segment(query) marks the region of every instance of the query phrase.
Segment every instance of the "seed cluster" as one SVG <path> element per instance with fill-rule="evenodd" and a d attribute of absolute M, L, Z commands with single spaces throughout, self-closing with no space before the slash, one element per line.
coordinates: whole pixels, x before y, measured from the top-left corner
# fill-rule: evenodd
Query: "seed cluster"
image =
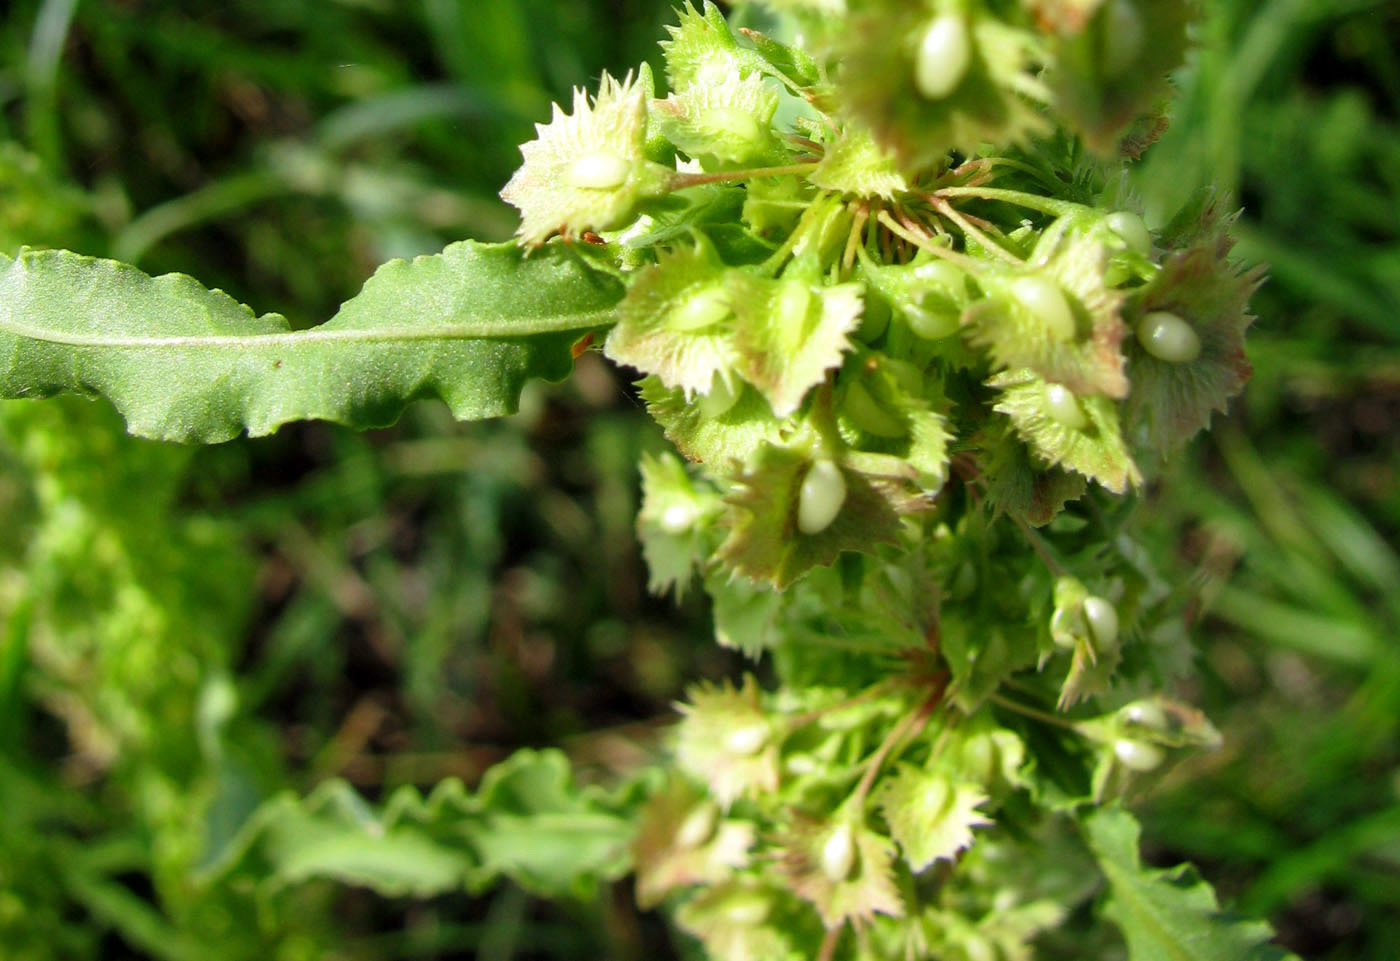
<path fill-rule="evenodd" d="M 666 47 L 666 96 L 645 68 L 543 127 L 503 196 L 522 209 L 522 243 L 600 232 L 603 242 L 576 251 L 629 286 L 604 353 L 643 374 L 641 397 L 682 456 L 647 461 L 640 529 L 655 588 L 682 590 L 698 573 L 713 600 L 718 640 L 754 655 L 771 652 L 780 689 L 698 686 L 682 709 L 674 784 L 655 798 L 635 851 L 643 902 L 678 898 L 677 920 L 720 958 L 809 956 L 804 930 L 829 960 L 849 925 L 867 948 L 873 939 L 951 957 L 1016 956 L 1043 923 L 1003 929 L 965 906 L 999 898 L 998 917 L 1035 902 L 1034 888 L 988 890 L 981 858 L 1021 857 L 1045 814 L 1009 798 L 1044 795 L 1028 760 L 1050 743 L 1097 800 L 1164 762 L 1168 750 L 1212 741 L 1209 724 L 1139 690 L 1174 655 L 1141 640 L 1171 617 L 1166 595 L 1110 519 L 1126 494 L 1243 386 L 1247 298 L 1259 280 L 1229 262 L 1228 217 L 1208 202 L 1168 226 L 1149 229 L 1126 188 L 1122 138 L 1156 107 L 1171 52 L 1183 50 L 1187 5 L 1172 0 L 1010 4 L 961 0 L 778 3 L 812 41 L 806 49 L 730 28 L 715 6 L 685 7 Z M 1063 718 L 1031 747 L 1015 723 L 1102 700 L 1107 714 Z"/>

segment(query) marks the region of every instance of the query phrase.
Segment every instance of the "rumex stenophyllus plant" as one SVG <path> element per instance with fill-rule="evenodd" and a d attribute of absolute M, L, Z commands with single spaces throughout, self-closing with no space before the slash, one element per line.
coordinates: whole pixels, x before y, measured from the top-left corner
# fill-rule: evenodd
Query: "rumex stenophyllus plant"
<path fill-rule="evenodd" d="M 1109 956 L 1113 922 L 1133 959 L 1266 957 L 1268 929 L 1223 916 L 1210 889 L 1187 869 L 1149 870 L 1138 859 L 1136 822 L 1118 801 L 1180 752 L 1213 747 L 1220 737 L 1205 718 L 1166 693 L 1190 664 L 1180 596 L 1131 538 L 1132 495 L 1245 384 L 1247 302 L 1260 277 L 1229 261 L 1228 210 L 1210 196 L 1154 231 L 1136 211 L 1127 170 L 1165 125 L 1169 71 L 1182 59 L 1193 5 L 1175 0 L 772 0 L 751 19 L 769 30 L 735 29 L 714 5 L 682 7 L 665 48 L 665 88 L 646 66 L 554 111 L 501 195 L 521 211 L 518 244 L 457 243 L 436 256 L 388 263 L 325 325 L 298 332 L 184 276 L 149 277 L 129 266 L 58 251 L 27 251 L 0 267 L 0 393 L 10 398 L 72 391 L 108 397 L 138 436 L 210 443 L 312 417 L 366 427 L 390 422 L 412 398 L 435 394 L 464 420 L 511 413 L 527 379 L 561 379 L 589 344 L 642 375 L 638 392 L 678 453 L 645 460 L 639 529 L 654 590 L 709 594 L 717 641 L 760 660 L 771 680 L 696 685 L 680 705 L 670 758 L 612 794 L 576 791 L 555 755 L 523 755 L 496 770 L 475 796 L 447 783 L 428 796 L 398 795 L 375 820 L 337 785 L 304 801 L 270 801 L 211 862 L 210 873 L 287 871 L 287 845 L 310 823 L 361 831 L 375 858 L 296 857 L 296 879 L 322 875 L 418 895 L 507 875 L 534 890 L 572 893 L 631 868 L 641 906 L 662 905 L 712 959 L 966 959 Z M 542 864 L 526 841 L 534 815 L 569 824 L 569 861 Z"/>

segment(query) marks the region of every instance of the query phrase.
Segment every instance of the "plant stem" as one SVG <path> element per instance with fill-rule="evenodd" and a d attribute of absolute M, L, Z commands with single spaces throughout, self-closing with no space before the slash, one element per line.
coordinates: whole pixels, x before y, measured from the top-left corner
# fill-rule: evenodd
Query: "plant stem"
<path fill-rule="evenodd" d="M 1008 189 L 970 186 L 951 186 L 938 189 L 929 198 L 932 203 L 936 198 L 971 197 L 982 199 L 1003 201 L 1054 216 L 1063 216 L 1088 210 L 1083 205 Z"/>
<path fill-rule="evenodd" d="M 970 272 L 979 271 L 982 267 L 975 259 L 933 242 L 931 238 L 922 238 L 894 220 L 888 212 L 881 210 L 876 219 L 892 233 L 939 257 L 952 261 Z"/>
<path fill-rule="evenodd" d="M 917 711 L 905 717 L 889 734 L 866 763 L 866 769 L 849 802 L 858 808 L 862 806 L 886 757 L 907 737 L 916 737 L 927 723 L 933 711 L 942 699 L 944 691 L 940 690 L 925 700 Z"/>
<path fill-rule="evenodd" d="M 1021 517 L 1012 515 L 1015 521 L 1030 545 L 1053 574 L 1058 577 L 1065 576 L 1067 569 L 1060 561 L 1042 536 L 1036 531 Z"/>
<path fill-rule="evenodd" d="M 841 262 L 842 271 L 849 271 L 854 264 L 860 244 L 861 236 L 870 217 L 870 210 L 868 205 L 863 204 L 856 210 Z"/>
<path fill-rule="evenodd" d="M 939 213 L 957 225 L 967 236 L 977 240 L 987 250 L 1004 261 L 1016 266 L 1023 266 L 1023 261 L 991 238 L 943 198 L 934 194 L 929 200 Z"/>
<path fill-rule="evenodd" d="M 987 696 L 993 703 L 1023 715 L 1027 717 L 1078 732 L 1078 725 L 1071 721 L 1021 704 L 1001 696 L 993 692 Z"/>
<path fill-rule="evenodd" d="M 878 682 L 859 694 L 840 702 L 793 717 L 788 722 L 790 726 L 789 731 L 795 730 L 820 718 L 829 713 L 846 709 L 864 702 L 886 691 L 894 682 L 888 678 Z"/>
<path fill-rule="evenodd" d="M 726 183 L 766 177 L 806 173 L 818 162 L 814 160 L 780 166 L 756 168 L 734 171 L 724 171 L 712 173 L 692 173 L 678 172 L 672 175 L 669 184 L 671 189 L 676 190 L 713 183 Z"/>

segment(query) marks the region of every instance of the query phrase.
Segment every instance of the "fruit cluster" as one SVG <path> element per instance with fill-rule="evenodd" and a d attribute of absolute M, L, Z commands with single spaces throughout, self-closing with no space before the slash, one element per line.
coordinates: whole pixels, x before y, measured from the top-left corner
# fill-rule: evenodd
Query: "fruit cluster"
<path fill-rule="evenodd" d="M 1172 596 L 1126 533 L 1122 498 L 1244 385 L 1247 301 L 1259 278 L 1230 263 L 1227 218 L 1211 196 L 1154 231 L 1135 210 L 1124 167 L 1160 131 L 1168 72 L 1183 55 L 1190 3 L 1162 0 L 773 0 L 766 33 L 733 30 L 714 6 L 685 7 L 665 46 L 667 96 L 646 67 L 543 124 L 502 196 L 522 210 L 521 243 L 563 242 L 628 285 L 605 355 L 642 372 L 641 397 L 681 454 L 647 461 L 640 529 L 655 589 L 685 590 L 698 571 L 713 600 L 718 641 L 773 660 L 778 688 L 698 686 L 682 709 L 672 785 L 654 799 L 636 845 L 640 901 L 676 898 L 679 922 L 720 958 L 834 957 L 849 926 L 854 957 L 1011 958 L 1088 894 L 1052 813 L 1103 800 L 1134 774 L 1159 767 L 1168 749 L 1214 742 L 1205 719 L 1156 695 L 1186 660 Z"/>

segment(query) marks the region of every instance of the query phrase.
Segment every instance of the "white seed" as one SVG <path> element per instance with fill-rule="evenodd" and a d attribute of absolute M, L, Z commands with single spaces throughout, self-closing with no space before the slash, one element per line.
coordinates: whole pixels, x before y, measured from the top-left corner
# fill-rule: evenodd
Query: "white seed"
<path fill-rule="evenodd" d="M 696 848 L 708 842 L 714 834 L 719 812 L 713 803 L 703 802 L 685 818 L 677 832 L 675 839 L 676 844 L 683 849 Z"/>
<path fill-rule="evenodd" d="M 1158 732 L 1165 732 L 1168 728 L 1168 720 L 1165 713 L 1157 703 L 1147 700 L 1142 700 L 1125 705 L 1119 712 L 1121 718 L 1131 724 Z"/>
<path fill-rule="evenodd" d="M 929 340 L 942 340 L 957 333 L 960 327 L 960 315 L 957 311 L 927 309 L 921 306 L 907 305 L 903 311 L 911 330 L 919 337 Z"/>
<path fill-rule="evenodd" d="M 1064 293 L 1054 282 L 1040 276 L 1027 276 L 1016 280 L 1012 286 L 1012 294 L 1021 305 L 1039 319 L 1052 339 L 1059 342 L 1065 342 L 1074 338 L 1076 331 L 1075 319 Z"/>
<path fill-rule="evenodd" d="M 1083 611 L 1093 643 L 1098 650 L 1108 650 L 1113 648 L 1118 639 L 1119 621 L 1115 607 L 1108 601 L 1100 597 L 1090 596 L 1083 601 Z"/>
<path fill-rule="evenodd" d="M 1114 753 L 1121 764 L 1134 771 L 1145 772 L 1153 770 L 1160 766 L 1165 759 L 1165 752 L 1158 745 L 1126 739 L 1120 739 L 1114 743 Z"/>
<path fill-rule="evenodd" d="M 743 388 L 741 383 L 738 387 L 732 387 L 722 378 L 717 373 L 712 382 L 710 391 L 699 398 L 699 409 L 703 417 L 708 420 L 718 419 L 732 409 L 737 402 Z"/>
<path fill-rule="evenodd" d="M 1145 23 L 1133 0 L 1110 0 L 1105 9 L 1102 31 L 1102 59 L 1104 74 L 1109 79 L 1118 78 L 1136 66 L 1141 56 L 1146 38 Z"/>
<path fill-rule="evenodd" d="M 962 82 L 971 64 L 973 49 L 972 38 L 965 18 L 955 15 L 944 15 L 936 18 L 928 24 L 920 40 L 915 59 L 915 85 L 920 94 L 930 100 L 941 100 L 953 92 Z"/>
<path fill-rule="evenodd" d="M 1075 646 L 1074 634 L 1072 624 L 1072 615 L 1068 610 L 1061 608 L 1055 611 L 1051 619 L 1052 640 L 1058 646 L 1071 651 Z"/>
<path fill-rule="evenodd" d="M 977 735 L 965 742 L 961 754 L 961 760 L 969 772 L 977 781 L 990 781 L 997 770 L 998 751 L 990 735 Z M 941 810 L 946 800 L 945 796 L 935 810 Z"/>
<path fill-rule="evenodd" d="M 698 514 L 695 503 L 688 501 L 678 501 L 667 506 L 663 511 L 658 525 L 665 533 L 675 536 L 684 534 L 691 530 L 697 519 Z"/>
<path fill-rule="evenodd" d="M 688 332 L 705 329 L 721 322 L 731 315 L 730 293 L 722 286 L 715 285 L 691 295 L 671 309 L 666 323 L 670 329 L 681 332 Z"/>
<path fill-rule="evenodd" d="M 754 926 L 762 923 L 768 917 L 770 910 L 770 905 L 767 899 L 757 895 L 741 895 L 729 897 L 725 915 L 730 923 L 742 926 Z"/>
<path fill-rule="evenodd" d="M 823 459 L 814 462 L 804 478 L 799 491 L 797 525 L 802 534 L 817 535 L 831 525 L 838 515 L 847 496 L 847 487 L 841 469 L 832 461 Z"/>
<path fill-rule="evenodd" d="M 796 340 L 801 335 L 805 335 L 814 297 L 811 291 L 804 283 L 784 283 L 775 300 L 773 309 L 781 328 Z"/>
<path fill-rule="evenodd" d="M 944 812 L 948 808 L 949 804 L 954 798 L 947 782 L 940 779 L 930 781 L 924 789 L 922 799 L 922 806 L 925 811 L 936 813 Z"/>
<path fill-rule="evenodd" d="M 879 437 L 892 438 L 904 437 L 907 432 L 903 423 L 884 408 L 874 399 L 859 381 L 851 381 L 847 387 L 843 410 L 860 430 Z"/>
<path fill-rule="evenodd" d="M 932 285 L 952 294 L 963 292 L 966 284 L 967 274 L 963 269 L 945 260 L 932 260 L 914 268 L 914 277 L 922 283 Z"/>
<path fill-rule="evenodd" d="M 577 189 L 614 190 L 623 185 L 631 174 L 632 166 L 628 160 L 611 153 L 595 152 L 582 155 L 574 160 L 567 171 L 566 178 L 568 185 Z"/>
<path fill-rule="evenodd" d="M 1164 311 L 1156 311 L 1148 314 L 1140 321 L 1136 329 L 1137 338 L 1145 350 L 1154 357 L 1169 363 L 1187 363 L 1196 359 L 1201 353 L 1201 343 L 1198 334 L 1187 322 L 1175 314 Z"/>
<path fill-rule="evenodd" d="M 963 936 L 962 941 L 963 952 L 968 961 L 999 961 L 1001 954 L 987 938 L 975 932 L 969 932 Z"/>
<path fill-rule="evenodd" d="M 1088 419 L 1075 393 L 1061 384 L 1047 383 L 1044 390 L 1043 409 L 1046 416 L 1058 424 L 1071 430 L 1083 430 L 1088 424 Z"/>
<path fill-rule="evenodd" d="M 739 142 L 749 144 L 757 144 L 762 137 L 762 129 L 756 119 L 749 114 L 731 107 L 717 106 L 706 110 L 701 120 L 711 131 Z"/>
<path fill-rule="evenodd" d="M 824 843 L 821 854 L 821 866 L 824 873 L 831 882 L 838 883 L 849 878 L 856 862 L 856 849 L 852 829 L 848 823 L 841 823 Z"/>
<path fill-rule="evenodd" d="M 735 729 L 729 733 L 725 740 L 725 744 L 729 753 L 737 756 L 746 757 L 754 755 L 765 746 L 769 738 L 768 726 L 761 722 L 755 722 Z"/>
<path fill-rule="evenodd" d="M 1117 211 L 1105 217 L 1105 223 L 1111 231 L 1121 238 L 1129 249 L 1145 256 L 1150 254 L 1152 246 L 1151 235 L 1141 217 L 1129 211 Z"/>

